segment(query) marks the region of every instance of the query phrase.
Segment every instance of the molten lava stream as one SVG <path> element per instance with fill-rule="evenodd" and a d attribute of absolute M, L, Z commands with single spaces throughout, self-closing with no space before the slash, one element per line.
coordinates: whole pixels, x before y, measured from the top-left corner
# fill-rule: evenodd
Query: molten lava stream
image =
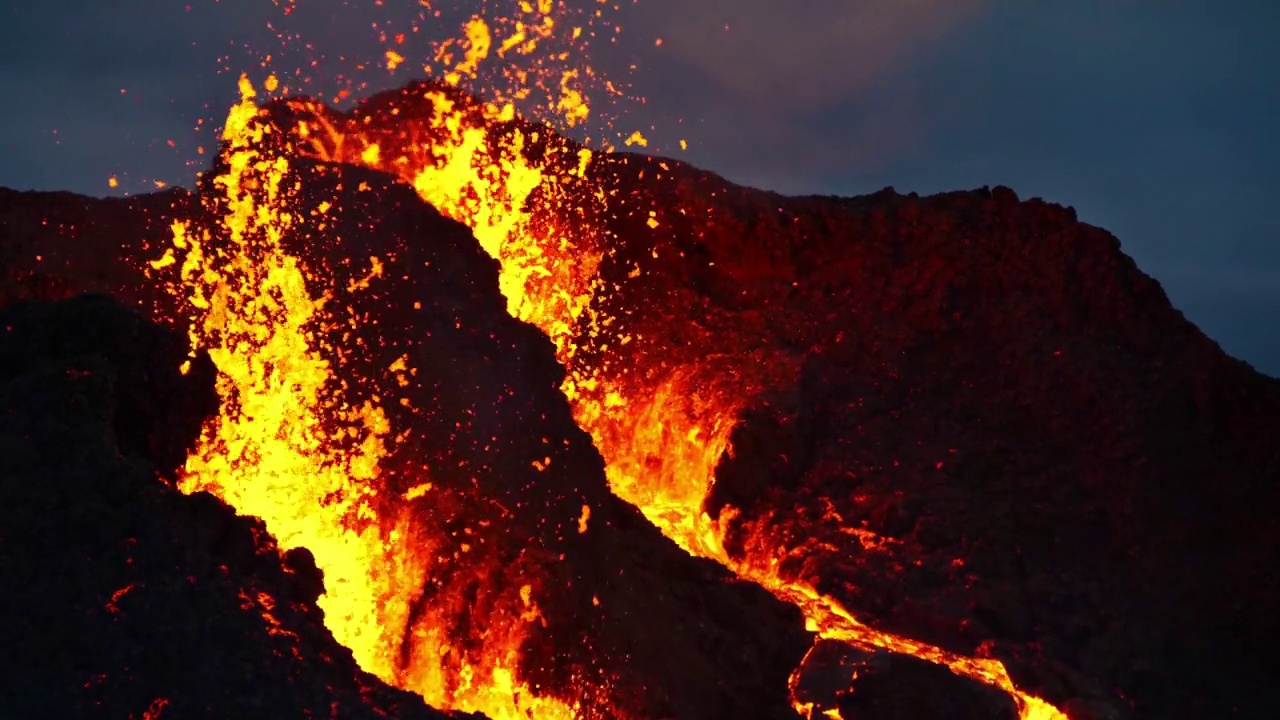
<path fill-rule="evenodd" d="M 537 325 L 555 342 L 559 359 L 570 370 L 563 387 L 579 425 L 591 435 L 606 462 L 609 484 L 617 496 L 636 506 L 671 539 L 688 552 L 716 561 L 802 610 L 810 630 L 824 638 L 916 656 L 1011 694 L 1024 720 L 1065 720 L 1065 715 L 1043 700 L 1017 690 L 1000 660 L 962 657 L 927 644 L 875 630 L 860 623 L 836 601 L 803 584 L 782 580 L 776 572 L 777 554 L 761 547 L 758 558 L 738 562 L 725 552 L 720 528 L 701 512 L 718 463 L 749 392 L 728 386 L 706 394 L 703 367 L 676 368 L 646 387 L 629 390 L 600 369 L 573 362 L 579 342 L 587 342 L 611 321 L 588 313 L 592 295 L 600 290 L 595 273 L 601 257 L 599 247 L 574 245 L 591 236 L 591 227 L 571 234 L 545 221 L 535 225 L 532 218 L 568 218 L 582 216 L 581 197 L 602 205 L 609 201 L 600 191 L 567 195 L 566 180 L 585 177 L 592 155 L 563 140 L 549 146 L 540 162 L 530 161 L 526 150 L 533 137 L 508 127 L 513 116 L 510 106 L 467 106 L 435 88 L 405 98 L 406 102 L 427 103 L 433 111 L 427 120 L 418 111 L 412 120 L 397 119 L 404 108 L 395 105 L 381 114 L 341 116 L 316 103 L 299 102 L 298 150 L 324 160 L 357 164 L 391 173 L 415 188 L 423 199 L 472 228 L 485 250 L 502 264 L 500 286 L 513 316 Z"/>
<path fill-rule="evenodd" d="M 410 498 L 384 497 L 377 479 L 395 436 L 377 395 L 359 404 L 349 403 L 327 357 L 335 356 L 315 328 L 333 324 L 326 307 L 333 297 L 312 297 L 307 280 L 321 282 L 283 244 L 297 225 L 300 210 L 291 194 L 298 183 L 287 158 L 270 150 L 272 128 L 253 101 L 255 90 L 242 78 L 242 102 L 231 110 L 224 133 L 223 170 L 202 198 L 219 227 L 198 229 L 187 223 L 174 223 L 173 247 L 150 267 L 179 271 L 170 288 L 177 297 L 188 297 L 192 346 L 208 350 L 219 369 L 219 393 L 224 399 L 223 415 L 208 428 L 188 462 L 181 487 L 185 492 L 210 491 L 243 513 L 262 518 L 284 550 L 305 546 L 324 574 L 325 592 L 319 600 L 328 627 L 363 668 L 391 684 L 419 693 L 433 706 L 482 713 L 495 720 L 533 717 L 566 720 L 578 716 L 575 708 L 557 698 L 537 696 L 516 679 L 524 619 L 504 617 L 481 633 L 481 651 L 452 648 L 429 612 L 411 622 L 411 605 L 432 573 L 435 524 L 411 509 Z M 529 605 L 528 588 L 520 588 L 520 600 Z"/>
<path fill-rule="evenodd" d="M 803 583 L 784 579 L 778 573 L 778 549 L 767 544 L 761 534 L 748 543 L 745 559 L 735 559 L 725 550 L 723 530 L 733 518 L 732 510 L 723 511 L 717 522 L 701 511 L 721 452 L 727 448 L 736 413 L 731 406 L 724 406 L 726 412 L 715 420 L 709 442 L 699 441 L 700 433 L 691 431 L 661 434 L 669 441 L 664 454 L 655 454 L 651 442 L 644 442 L 645 428 L 640 428 L 638 442 L 631 448 L 614 447 L 615 452 L 632 454 L 620 463 L 607 453 L 611 486 L 620 497 L 634 504 L 669 537 L 689 553 L 717 561 L 743 579 L 755 582 L 783 601 L 797 606 L 806 618 L 806 629 L 824 639 L 843 642 L 864 650 L 881 649 L 912 656 L 948 667 L 952 672 L 1002 690 L 1013 697 L 1022 720 L 1067 720 L 1067 716 L 1046 701 L 1017 689 L 1001 660 L 965 657 L 919 641 L 870 628 L 859 621 L 836 600 Z M 678 428 L 692 426 L 689 416 L 681 412 L 663 412 L 662 403 L 672 395 L 660 391 L 644 414 L 664 417 L 664 424 Z M 639 468 L 636 458 L 664 457 L 661 469 L 650 468 L 647 475 L 622 476 L 618 468 Z M 811 718 L 812 708 L 793 699 L 793 704 L 801 715 Z M 594 428 L 593 437 L 617 437 Z M 590 418 L 599 425 L 602 417 L 593 413 Z"/>
<path fill-rule="evenodd" d="M 819 638 L 844 642 L 863 650 L 883 649 L 924 659 L 949 668 L 955 673 L 1003 690 L 1015 699 L 1021 720 L 1068 720 L 1065 714 L 1047 702 L 1017 689 L 1002 662 L 996 659 L 965 657 L 922 642 L 873 629 L 860 622 L 837 601 L 802 583 L 781 580 L 773 567 L 779 562 L 775 556 L 762 556 L 765 565 L 755 566 L 749 560 L 736 562 L 728 558 L 721 545 L 716 557 L 741 577 L 757 582 L 782 600 L 796 605 L 805 616 L 807 629 L 818 634 Z M 796 709 L 808 718 L 811 714 L 797 702 Z M 711 522 L 704 514 L 704 522 Z"/>

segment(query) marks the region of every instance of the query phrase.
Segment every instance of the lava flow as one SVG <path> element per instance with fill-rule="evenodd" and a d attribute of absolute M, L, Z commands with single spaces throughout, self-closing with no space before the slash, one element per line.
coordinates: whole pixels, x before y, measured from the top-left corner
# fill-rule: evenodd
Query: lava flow
<path fill-rule="evenodd" d="M 280 244 L 295 220 L 287 158 L 263 150 L 269 127 L 259 121 L 251 87 L 245 81 L 243 102 L 231 111 L 224 133 L 224 171 L 214 181 L 221 194 L 212 200 L 230 243 L 212 245 L 181 222 L 174 225 L 174 247 L 182 256 L 180 293 L 187 297 L 194 315 L 190 324 L 193 346 L 207 348 L 221 371 L 219 393 L 232 400 L 218 423 L 210 428 L 187 466 L 186 491 L 210 490 L 243 512 L 263 518 L 284 548 L 307 547 L 325 573 L 326 593 L 321 600 L 328 626 L 365 669 L 392 683 L 414 690 L 437 706 L 483 711 L 491 717 L 574 717 L 572 709 L 557 700 L 540 698 L 514 681 L 514 666 L 522 637 L 517 621 L 500 642 L 488 643 L 478 661 L 470 655 L 450 666 L 447 642 L 429 617 L 414 616 L 411 606 L 433 567 L 431 536 L 407 506 L 379 498 L 378 478 L 389 442 L 396 441 L 376 393 L 359 405 L 349 404 L 324 352 L 316 328 L 332 321 L 324 308 L 328 298 L 311 294 L 316 281 Z M 409 500 L 428 492 L 430 481 L 425 476 L 404 495 Z M 525 607 L 537 615 L 530 587 L 520 590 Z M 175 261 L 171 253 L 153 264 L 158 270 Z"/>
<path fill-rule="evenodd" d="M 244 513 L 262 517 L 284 548 L 307 547 L 325 574 L 325 622 L 365 669 L 442 707 L 485 713 L 492 718 L 570 718 L 581 714 L 575 704 L 522 683 L 518 666 L 524 629 L 539 618 L 537 583 L 521 586 L 507 612 L 495 612 L 490 621 L 506 623 L 468 651 L 453 651 L 431 616 L 414 611 L 414 600 L 437 566 L 433 533 L 408 503 L 432 491 L 428 469 L 394 499 L 378 480 L 401 431 L 386 414 L 395 388 L 371 387 L 354 403 L 331 359 L 349 351 L 325 345 L 316 329 L 332 323 L 333 292 L 280 244 L 297 220 L 289 173 L 291 156 L 361 166 L 394 175 L 445 214 L 469 226 L 486 252 L 501 263 L 500 287 L 513 317 L 533 323 L 550 337 L 568 373 L 562 387 L 580 426 L 591 435 L 604 458 L 610 487 L 689 553 L 710 558 L 799 608 L 819 637 L 920 657 L 1013 695 L 1023 718 L 1065 718 L 1045 702 L 1016 689 L 1000 660 L 967 657 L 865 626 L 835 600 L 777 572 L 779 558 L 761 535 L 742 558 L 725 551 L 724 526 L 732 512 L 713 520 L 703 506 L 741 413 L 769 387 L 794 379 L 800 370 L 797 358 L 767 347 L 751 353 L 717 349 L 713 337 L 666 360 L 663 338 L 625 329 L 647 309 L 626 308 L 622 282 L 645 282 L 649 268 L 618 253 L 635 233 L 661 235 L 670 223 L 692 228 L 716 218 L 665 215 L 619 193 L 614 178 L 631 162 L 647 168 L 655 182 L 672 173 L 665 163 L 590 151 L 541 125 L 524 121 L 507 99 L 479 102 L 454 87 L 496 48 L 516 49 L 548 24 L 518 25 L 509 37 L 492 38 L 489 25 L 470 22 L 458 57 L 439 52 L 445 83 L 411 85 L 342 115 L 308 99 L 282 99 L 261 110 L 248 80 L 242 80 L 243 100 L 228 117 L 213 207 L 228 241 L 218 245 L 188 224 L 175 224 L 172 250 L 154 266 L 180 265 L 181 282 L 173 291 L 189 299 L 193 345 L 208 349 L 221 372 L 220 391 L 230 404 L 187 465 L 186 491 L 210 490 Z M 566 72 L 555 110 L 571 123 L 590 112 Z M 382 274 L 382 260 L 370 258 L 369 278 Z M 393 372 L 412 375 L 418 369 L 402 363 Z M 814 709 L 796 701 L 796 710 L 809 717 Z"/>
<path fill-rule="evenodd" d="M 752 543 L 750 557 L 735 560 L 724 549 L 720 523 L 703 513 L 703 504 L 741 409 L 751 402 L 752 393 L 775 377 L 789 377 L 794 371 L 783 357 L 718 357 L 710 346 L 700 363 L 664 368 L 636 367 L 629 347 L 639 339 L 609 332 L 618 319 L 597 310 L 613 290 L 597 274 L 610 230 L 580 221 L 605 214 L 612 198 L 599 178 L 628 160 L 598 157 L 543 128 L 515 120 L 510 108 L 479 103 L 441 86 L 423 84 L 363 106 L 345 117 L 309 100 L 291 101 L 285 105 L 294 122 L 298 150 L 326 161 L 360 164 L 397 175 L 430 202 L 473 228 L 486 250 L 503 264 L 501 286 L 513 314 L 542 328 L 556 343 L 560 359 L 571 372 L 563 385 L 580 425 L 591 434 L 605 459 L 612 491 L 635 506 L 687 552 L 713 559 L 803 610 L 813 633 L 863 647 L 888 649 L 934 662 L 1014 695 L 1024 719 L 1066 717 L 1043 700 L 1017 690 L 1000 660 L 966 657 L 864 626 L 837 602 L 805 584 L 783 579 L 774 571 L 779 560 L 764 542 Z M 650 217 L 644 224 L 651 230 L 660 224 Z"/>

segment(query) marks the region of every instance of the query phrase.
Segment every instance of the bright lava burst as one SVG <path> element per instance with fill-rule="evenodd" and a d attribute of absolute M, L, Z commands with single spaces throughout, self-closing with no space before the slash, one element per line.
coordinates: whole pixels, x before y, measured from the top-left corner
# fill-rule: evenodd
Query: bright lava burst
<path fill-rule="evenodd" d="M 382 409 L 369 401 L 355 408 L 343 403 L 332 367 L 322 356 L 316 324 L 325 322 L 327 297 L 313 297 L 307 289 L 308 274 L 280 243 L 296 222 L 287 158 L 263 150 L 270 125 L 261 121 L 253 88 L 244 80 L 242 101 L 231 112 L 223 135 L 225 171 L 213 181 L 220 194 L 212 198 L 228 243 L 211 243 L 180 222 L 174 226 L 174 246 L 183 256 L 180 278 L 194 315 L 191 330 L 193 345 L 207 349 L 220 369 L 219 392 L 229 402 L 217 423 L 209 427 L 187 465 L 184 491 L 212 491 L 242 512 L 263 518 L 284 549 L 306 547 L 325 575 L 326 592 L 319 601 L 333 636 L 350 649 L 361 666 L 388 682 L 417 692 L 434 705 L 484 713 L 496 720 L 520 717 L 573 718 L 574 710 L 556 698 L 540 698 L 516 681 L 518 631 L 487 648 L 482 663 L 446 664 L 448 641 L 424 618 L 411 623 L 410 604 L 428 578 L 430 537 L 407 509 L 389 519 L 384 501 L 375 511 L 379 463 L 386 455 L 391 428 Z M 171 253 L 153 265 L 161 267 L 175 261 Z M 405 638 L 412 638 L 412 652 L 403 655 Z M 520 595 L 531 605 L 527 587 Z"/>
<path fill-rule="evenodd" d="M 410 600 L 430 575 L 429 534 L 408 511 L 394 518 L 375 508 L 379 467 L 397 433 L 376 401 L 351 406 L 343 402 L 315 324 L 327 322 L 330 297 L 309 292 L 307 271 L 280 244 L 297 220 L 289 176 L 289 152 L 382 170 L 412 186 L 424 200 L 470 227 L 484 249 L 501 263 L 500 286 L 512 315 L 540 327 L 553 341 L 569 373 L 563 387 L 581 427 L 590 433 L 606 461 L 609 484 L 687 552 L 713 559 L 800 608 L 817 636 L 921 657 L 1013 695 L 1024 719 L 1066 718 L 1049 704 L 1016 689 L 999 660 L 962 657 L 926 644 L 868 628 L 830 597 L 779 576 L 774 549 L 762 541 L 748 544 L 748 560 L 735 560 L 724 550 L 722 526 L 702 511 L 717 466 L 751 391 L 726 380 L 708 383 L 706 367 L 679 367 L 651 380 L 622 382 L 618 374 L 579 360 L 580 341 L 613 322 L 591 309 L 602 284 L 597 272 L 610 240 L 588 222 L 611 198 L 588 179 L 600 156 L 516 115 L 516 104 L 530 100 L 529 87 L 542 89 L 545 114 L 572 128 L 591 116 L 581 80 L 595 75 L 588 67 L 520 68 L 543 43 L 567 37 L 571 45 L 584 31 L 556 23 L 562 3 L 521 1 L 509 20 L 471 19 L 458 39 L 439 44 L 420 68 L 443 81 L 414 87 L 411 106 L 362 107 L 344 116 L 308 99 L 287 101 L 297 119 L 285 151 L 271 151 L 275 128 L 255 103 L 255 89 L 242 78 L 242 100 L 228 116 L 214 203 L 228 242 L 217 244 L 183 224 L 174 225 L 174 248 L 155 265 L 181 263 L 181 293 L 189 298 L 193 344 L 211 351 L 227 406 L 188 463 L 184 490 L 213 492 L 244 513 L 262 517 L 284 548 L 307 547 L 325 576 L 326 593 L 321 599 L 328 626 L 364 669 L 441 707 L 486 713 L 490 718 L 573 718 L 578 711 L 563 700 L 538 696 L 518 681 L 518 635 L 486 647 L 482 663 L 447 663 L 424 648 L 447 647 L 449 638 L 410 618 Z M 480 77 L 486 62 L 497 60 L 513 90 L 491 89 L 489 100 L 477 101 L 455 88 Z M 414 65 L 394 37 L 383 61 L 389 71 Z M 401 650 L 406 636 L 420 649 L 405 657 Z M 273 75 L 264 88 L 285 94 Z M 813 707 L 797 703 L 796 710 L 808 718 Z M 636 132 L 626 142 L 644 144 Z"/>

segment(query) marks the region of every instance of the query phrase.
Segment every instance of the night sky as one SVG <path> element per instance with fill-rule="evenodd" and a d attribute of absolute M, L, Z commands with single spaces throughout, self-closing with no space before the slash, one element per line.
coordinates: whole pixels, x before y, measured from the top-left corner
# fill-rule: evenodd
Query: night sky
<path fill-rule="evenodd" d="M 1144 270 L 1161 281 L 1177 306 L 1230 352 L 1272 376 L 1280 371 L 1280 193 L 1280 75 L 1280 4 L 1274 0 L 1048 0 L 804 0 L 641 0 L 612 14 L 623 29 L 616 43 L 596 42 L 591 62 L 614 78 L 627 80 L 646 103 L 625 105 L 619 129 L 643 129 L 657 149 L 744 183 L 790 193 L 861 194 L 885 187 L 924 193 L 999 184 L 1077 208 L 1082 219 L 1112 231 Z M 47 3 L 10 0 L 0 14 L 0 89 L 8 108 L 0 118 L 0 186 L 110 194 L 107 177 L 120 177 L 118 192 L 145 192 L 156 180 L 189 186 L 202 163 L 195 146 L 215 147 L 211 130 L 193 130 L 202 117 L 210 129 L 224 117 L 241 70 L 256 70 L 255 56 L 274 51 L 276 69 L 324 56 L 316 75 L 348 73 L 354 61 L 380 57 L 384 47 L 371 24 L 402 31 L 419 9 L 417 0 L 299 1 L 287 20 L 270 0 L 63 0 Z M 374 68 L 361 75 L 376 90 L 400 85 L 412 76 Z M 283 50 L 268 22 L 311 43 L 311 50 Z M 441 20 L 440 36 L 455 34 L 456 20 Z"/>

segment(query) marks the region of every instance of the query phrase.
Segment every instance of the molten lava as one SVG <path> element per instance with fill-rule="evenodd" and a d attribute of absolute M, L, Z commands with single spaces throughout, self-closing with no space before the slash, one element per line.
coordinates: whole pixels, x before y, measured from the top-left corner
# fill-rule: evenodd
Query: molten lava
<path fill-rule="evenodd" d="M 330 281 L 281 247 L 297 220 L 289 171 L 291 154 L 385 171 L 414 188 L 422 199 L 471 228 L 485 251 L 501 263 L 500 287 L 512 316 L 535 324 L 551 338 L 568 373 L 562 388 L 581 427 L 591 435 L 606 462 L 609 486 L 688 552 L 715 560 L 801 609 L 817 636 L 924 658 L 1013 695 L 1024 718 L 1063 718 L 1055 708 L 1016 689 L 999 660 L 962 657 L 936 647 L 869 628 L 831 598 L 779 574 L 777 552 L 761 534 L 748 544 L 747 559 L 734 559 L 725 549 L 723 527 L 731 512 L 713 521 L 702 509 L 738 418 L 763 388 L 798 371 L 781 355 L 726 355 L 704 346 L 697 361 L 659 362 L 661 340 L 615 332 L 622 319 L 608 312 L 611 288 L 599 272 L 616 238 L 602 219 L 617 201 L 605 180 L 629 159 L 595 153 L 515 114 L 514 94 L 483 103 L 453 89 L 492 54 L 527 53 L 554 30 L 550 1 L 539 1 L 537 22 L 515 22 L 503 38 L 481 20 L 468 23 L 464 39 L 439 47 L 432 66 L 447 82 L 411 86 L 395 99 L 339 114 L 312 100 L 289 100 L 262 111 L 247 80 L 242 81 L 243 98 L 227 119 L 217 197 L 207 198 L 222 225 L 214 231 L 175 224 L 172 250 L 154 266 L 181 265 L 180 293 L 190 301 L 192 344 L 209 350 L 220 370 L 225 410 L 188 463 L 185 491 L 211 490 L 243 513 L 260 516 L 284 548 L 307 547 L 325 574 L 325 622 L 365 669 L 440 706 L 484 713 L 492 718 L 572 718 L 579 712 L 571 703 L 524 686 L 519 667 L 523 626 L 537 618 L 535 588 L 520 587 L 521 614 L 500 632 L 487 633 L 479 651 L 457 654 L 430 616 L 413 617 L 410 604 L 433 573 L 433 531 L 407 503 L 431 487 L 425 472 L 405 498 L 387 497 L 378 473 L 399 432 L 384 411 L 393 389 L 374 387 L 361 404 L 349 403 L 344 384 L 368 380 L 340 377 L 330 360 L 344 349 L 325 346 L 318 328 L 332 324 Z M 574 71 L 561 74 L 550 109 L 572 127 L 590 115 Z M 636 221 L 650 232 L 662 232 L 665 220 L 652 212 Z M 391 71 L 407 61 L 390 49 L 387 66 Z M 380 274 L 380 261 L 371 259 L 369 274 Z M 814 709 L 797 702 L 796 710 L 809 717 Z"/>
<path fill-rule="evenodd" d="M 174 224 L 174 247 L 182 256 L 180 288 L 192 308 L 192 345 L 208 349 L 220 370 L 219 393 L 227 399 L 225 411 L 188 462 L 184 491 L 211 490 L 242 512 L 263 518 L 284 549 L 304 547 L 312 552 L 325 576 L 326 592 L 320 602 L 335 638 L 351 649 L 361 666 L 384 680 L 418 692 L 434 705 L 487 713 L 491 717 L 574 718 L 571 708 L 555 699 L 536 697 L 514 679 L 521 636 L 518 627 L 485 648 L 482 662 L 447 662 L 449 641 L 428 618 L 411 619 L 410 605 L 425 583 L 432 565 L 432 542 L 421 517 L 379 495 L 377 480 L 393 431 L 376 399 L 355 407 L 345 403 L 341 381 L 321 352 L 319 328 L 332 320 L 324 307 L 333 297 L 315 296 L 308 287 L 327 280 L 310 275 L 280 244 L 296 220 L 287 158 L 268 151 L 271 127 L 260 121 L 252 87 L 244 80 L 242 102 L 232 110 L 223 135 L 226 170 L 213 181 L 222 195 L 210 199 L 226 233 L 219 243 L 181 223 Z M 525 606 L 537 613 L 529 587 L 520 592 Z M 152 265 L 160 269 L 175 261 L 171 253 Z M 380 272 L 376 257 L 371 272 Z"/>
<path fill-rule="evenodd" d="M 629 337 L 623 336 L 616 350 L 597 342 L 615 320 L 592 309 L 610 290 L 595 273 L 601 261 L 603 228 L 573 226 L 568 218 L 593 216 L 596 209 L 571 202 L 607 205 L 610 198 L 584 181 L 593 156 L 560 137 L 547 138 L 514 120 L 510 109 L 457 99 L 439 87 L 420 86 L 402 92 L 403 104 L 361 108 L 349 116 L 338 116 L 317 103 L 296 100 L 288 105 L 296 117 L 299 151 L 324 160 L 363 165 L 397 175 L 427 200 L 473 228 L 486 251 L 502 263 L 501 287 L 513 315 L 539 326 L 555 341 L 561 361 L 570 371 L 563 387 L 581 427 L 590 432 L 606 461 L 609 484 L 618 496 L 640 508 L 664 533 L 688 552 L 715 560 L 805 611 L 810 631 L 864 648 L 882 648 L 946 665 L 956 672 L 1012 694 L 1026 719 L 1064 717 L 1046 702 L 1017 690 L 1000 660 L 962 657 L 930 645 L 867 628 L 836 602 L 804 584 L 779 577 L 777 550 L 765 542 L 752 543 L 746 560 L 735 560 L 724 549 L 722 531 L 730 516 L 713 521 L 702 508 L 740 412 L 767 380 L 758 358 L 723 358 L 709 354 L 701 364 L 662 368 L 653 374 L 627 365 Z M 780 357 L 763 359 L 782 378 L 793 372 Z M 564 159 L 582 157 L 579 167 Z M 580 361 L 590 349 L 592 362 Z M 529 141 L 546 143 L 531 149 Z"/>

